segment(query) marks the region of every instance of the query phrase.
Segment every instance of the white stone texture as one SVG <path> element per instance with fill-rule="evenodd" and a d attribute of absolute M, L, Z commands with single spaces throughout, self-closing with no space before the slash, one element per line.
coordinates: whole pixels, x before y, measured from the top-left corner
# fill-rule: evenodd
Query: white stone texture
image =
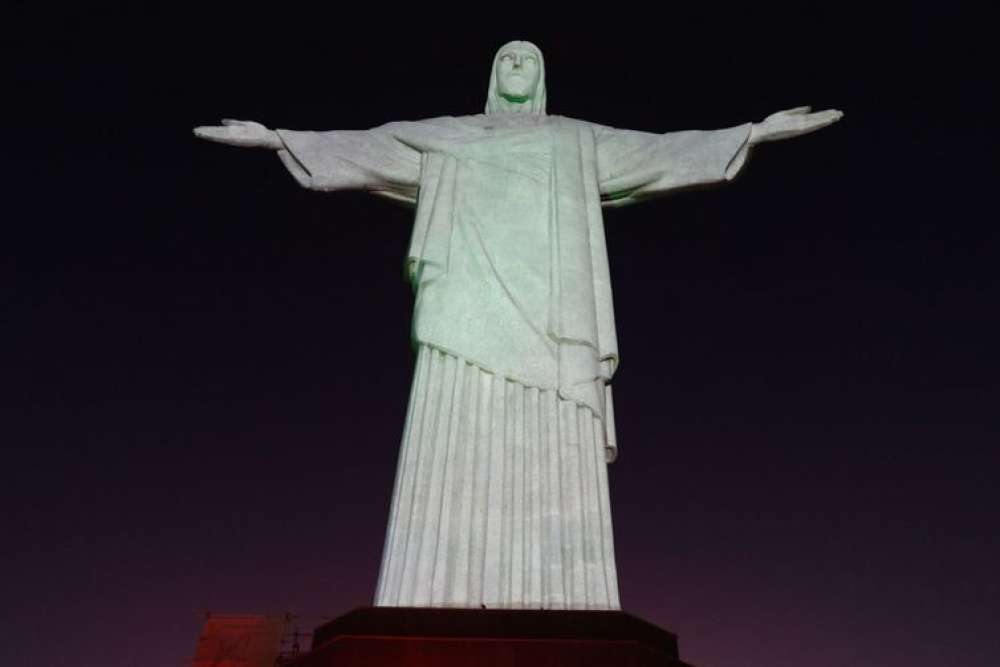
<path fill-rule="evenodd" d="M 416 217 L 406 268 L 416 290 L 413 333 L 422 350 L 403 442 L 376 604 L 404 606 L 619 608 L 605 466 L 616 454 L 609 382 L 619 362 L 600 204 L 619 205 L 678 188 L 726 180 L 736 172 L 745 157 L 750 124 L 720 131 L 658 134 L 618 130 L 559 116 L 506 114 L 393 123 L 367 131 L 300 132 L 280 130 L 282 160 L 303 186 L 321 190 L 362 188 L 415 203 Z M 523 425 L 526 411 L 532 424 L 543 414 L 547 430 L 542 442 Z M 466 421 L 472 413 L 490 421 L 484 433 Z M 544 460 L 553 479 L 539 477 L 538 465 Z M 480 407 L 476 401 L 492 392 L 491 403 Z M 558 534 L 543 531 L 543 515 Z M 485 469 L 468 467 L 477 455 Z"/>
<path fill-rule="evenodd" d="M 301 186 L 324 191 L 359 189 L 411 203 L 417 209 L 405 270 L 416 291 L 413 333 L 419 354 L 399 463 L 376 601 L 378 605 L 614 609 L 619 607 L 605 464 L 617 455 L 610 384 L 619 361 L 601 207 L 634 203 L 681 188 L 727 181 L 740 170 L 752 144 L 795 136 L 829 125 L 843 115 L 834 109 L 812 114 L 807 106 L 779 112 L 761 122 L 721 130 L 654 133 L 618 129 L 546 113 L 545 70 L 541 51 L 527 42 L 511 42 L 497 51 L 491 72 L 485 114 L 391 123 L 369 130 L 310 131 L 272 130 L 251 121 L 225 120 L 222 127 L 196 127 L 196 136 L 233 145 L 274 149 Z"/>
<path fill-rule="evenodd" d="M 317 190 L 364 189 L 416 204 L 416 216 L 407 261 L 407 273 L 416 290 L 413 331 L 416 342 L 431 345 L 526 386 L 558 391 L 561 397 L 589 407 L 603 422 L 606 416 L 607 386 L 619 362 L 601 206 L 626 204 L 679 188 L 724 181 L 737 172 L 746 153 L 750 124 L 723 130 L 655 134 L 610 128 L 560 116 L 509 114 L 500 117 L 488 115 L 391 123 L 371 130 L 316 132 L 277 130 L 284 145 L 279 157 L 302 185 Z"/>
<path fill-rule="evenodd" d="M 375 603 L 381 606 L 594 609 L 619 609 L 604 447 L 604 425 L 590 409 L 559 397 L 556 391 L 530 387 L 486 371 L 466 361 L 426 346 L 420 345 Z"/>

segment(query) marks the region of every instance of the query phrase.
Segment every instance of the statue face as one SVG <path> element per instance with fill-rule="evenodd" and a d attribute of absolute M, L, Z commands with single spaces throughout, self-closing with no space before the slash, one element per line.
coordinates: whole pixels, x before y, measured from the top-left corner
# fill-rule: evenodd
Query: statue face
<path fill-rule="evenodd" d="M 504 49 L 497 61 L 497 90 L 499 94 L 510 101 L 519 102 L 525 102 L 531 99 L 535 92 L 540 76 L 540 64 L 534 51 L 527 48 L 513 45 Z"/>

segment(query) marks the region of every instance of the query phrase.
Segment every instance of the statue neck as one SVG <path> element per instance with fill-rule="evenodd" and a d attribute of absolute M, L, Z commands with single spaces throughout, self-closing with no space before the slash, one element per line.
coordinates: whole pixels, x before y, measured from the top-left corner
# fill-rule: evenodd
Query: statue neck
<path fill-rule="evenodd" d="M 498 96 L 498 113 L 508 113 L 529 114 L 534 113 L 532 109 L 532 98 L 512 98 L 501 95 Z"/>

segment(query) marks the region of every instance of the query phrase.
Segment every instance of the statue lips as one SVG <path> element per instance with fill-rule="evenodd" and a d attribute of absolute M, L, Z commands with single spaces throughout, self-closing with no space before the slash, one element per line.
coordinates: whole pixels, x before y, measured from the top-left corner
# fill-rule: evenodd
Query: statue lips
<path fill-rule="evenodd" d="M 515 95 L 525 95 L 529 92 L 526 86 L 530 85 L 530 79 L 519 69 L 507 71 L 504 75 L 504 87 L 507 88 L 507 93 Z"/>

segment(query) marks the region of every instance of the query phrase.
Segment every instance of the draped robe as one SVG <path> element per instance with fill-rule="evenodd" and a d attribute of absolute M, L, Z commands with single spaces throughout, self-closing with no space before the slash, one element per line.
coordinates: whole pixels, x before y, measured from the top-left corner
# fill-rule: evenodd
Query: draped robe
<path fill-rule="evenodd" d="M 390 123 L 370 130 L 321 132 L 277 131 L 285 147 L 278 155 L 301 185 L 316 190 L 361 189 L 415 204 L 416 214 L 405 270 L 416 291 L 412 336 L 420 351 L 399 464 L 376 604 L 407 606 L 615 608 L 619 606 L 604 463 L 617 455 L 610 382 L 619 362 L 601 207 L 632 203 L 670 190 L 728 180 L 741 168 L 747 153 L 750 124 L 719 130 L 659 134 L 615 129 L 557 115 L 497 114 Z"/>

